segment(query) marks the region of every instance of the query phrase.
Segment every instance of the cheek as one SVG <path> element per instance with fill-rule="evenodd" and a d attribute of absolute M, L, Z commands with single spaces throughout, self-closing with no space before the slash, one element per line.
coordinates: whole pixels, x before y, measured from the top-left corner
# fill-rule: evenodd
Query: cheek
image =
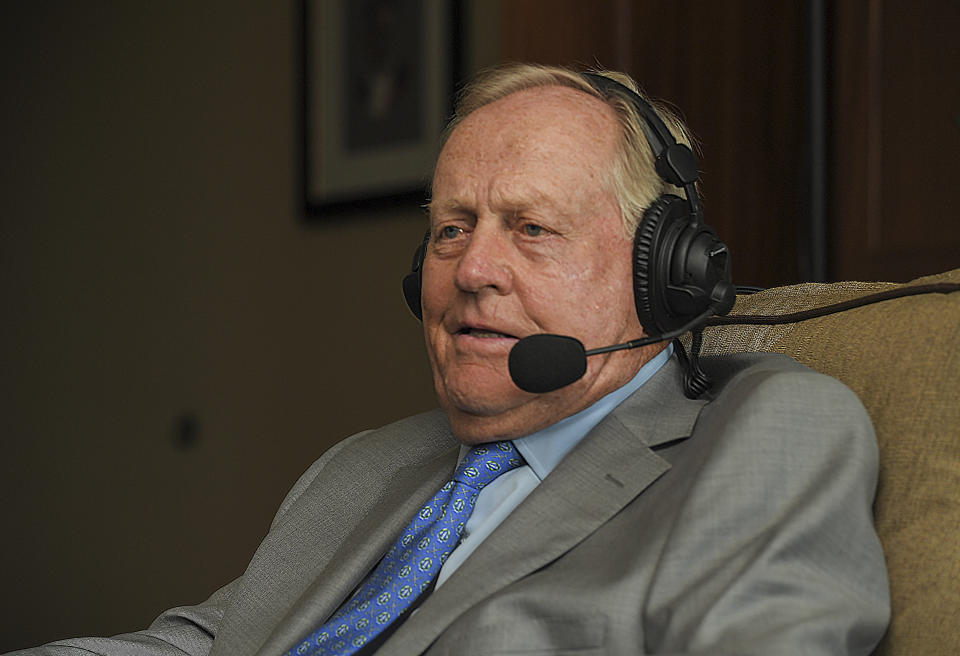
<path fill-rule="evenodd" d="M 436 362 L 437 355 L 442 348 L 442 336 L 445 334 L 442 329 L 442 324 L 452 286 L 443 284 L 444 279 L 440 271 L 428 260 L 424 264 L 421 293 L 421 303 L 423 330 L 429 359 Z"/>
<path fill-rule="evenodd" d="M 444 310 L 448 304 L 453 290 L 453 286 L 451 274 L 447 272 L 434 260 L 428 257 L 424 262 L 423 266 L 421 292 L 421 305 L 423 313 L 424 325 L 441 320 Z"/>
<path fill-rule="evenodd" d="M 614 244 L 612 248 L 591 260 L 591 266 L 574 268 L 566 278 L 564 290 L 573 302 L 565 308 L 571 321 L 575 323 L 585 337 L 602 340 L 617 339 L 625 333 L 639 330 L 634 303 L 631 255 L 633 250 L 623 248 L 621 244 Z"/>
<path fill-rule="evenodd" d="M 626 297 L 632 301 L 632 266 L 630 260 L 630 253 L 614 247 L 591 258 L 584 258 L 579 262 L 586 262 L 590 264 L 569 267 L 564 273 L 562 287 L 570 294 L 579 298 L 579 306 L 593 310 L 599 310 L 606 314 L 613 312 Z"/>

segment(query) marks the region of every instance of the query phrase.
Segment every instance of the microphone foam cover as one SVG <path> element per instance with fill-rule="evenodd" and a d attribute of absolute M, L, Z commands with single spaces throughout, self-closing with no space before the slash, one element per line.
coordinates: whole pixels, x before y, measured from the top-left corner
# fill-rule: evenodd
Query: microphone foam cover
<path fill-rule="evenodd" d="M 529 336 L 518 341 L 511 350 L 509 357 L 509 372 L 515 384 L 522 390 L 534 393 L 543 393 L 553 391 L 579 380 L 586 373 L 587 364 L 584 346 L 580 341 L 572 337 L 552 334 L 538 334 Z"/>

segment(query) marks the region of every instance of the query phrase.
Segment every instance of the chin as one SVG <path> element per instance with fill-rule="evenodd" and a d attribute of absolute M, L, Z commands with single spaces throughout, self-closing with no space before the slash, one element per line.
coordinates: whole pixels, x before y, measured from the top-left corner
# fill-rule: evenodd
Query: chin
<path fill-rule="evenodd" d="M 466 444 L 474 444 L 518 437 L 528 434 L 529 421 L 526 416 L 529 412 L 528 405 L 533 396 L 516 388 L 510 380 L 501 385 L 482 385 L 477 381 L 467 381 L 467 385 L 437 384 L 436 392 L 440 405 L 447 415 L 456 438 Z"/>
<path fill-rule="evenodd" d="M 471 414 L 454 407 L 444 407 L 454 435 L 457 440 L 466 445 L 471 445 L 518 438 L 533 432 L 522 428 L 523 422 L 504 414 L 487 416 Z"/>
<path fill-rule="evenodd" d="M 517 388 L 507 373 L 505 364 L 502 369 L 484 366 L 452 367 L 434 372 L 434 383 L 436 395 L 442 406 L 458 409 L 467 414 L 481 416 L 495 416 L 508 411 L 530 400 L 534 396 Z"/>
<path fill-rule="evenodd" d="M 547 426 L 567 414 L 558 411 L 551 401 L 555 400 L 552 395 L 535 395 L 523 392 L 514 387 L 507 398 L 479 400 L 475 395 L 470 397 L 470 403 L 458 403 L 456 398 L 443 394 L 438 395 L 441 407 L 445 411 L 456 439 L 464 444 L 471 445 L 495 441 L 515 439 L 529 435 Z"/>

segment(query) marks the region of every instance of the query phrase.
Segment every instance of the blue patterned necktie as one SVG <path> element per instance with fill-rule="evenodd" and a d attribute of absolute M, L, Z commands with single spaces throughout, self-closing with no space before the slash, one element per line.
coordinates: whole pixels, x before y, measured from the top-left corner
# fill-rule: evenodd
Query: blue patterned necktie
<path fill-rule="evenodd" d="M 424 505 L 376 567 L 361 584 L 353 596 L 346 602 L 321 626 L 288 652 L 285 656 L 348 656 L 355 653 L 381 633 L 417 599 L 432 583 L 447 558 L 459 541 L 480 490 L 500 475 L 523 464 L 523 459 L 511 442 L 496 442 L 473 447 L 457 467 L 452 480 L 447 483 Z"/>

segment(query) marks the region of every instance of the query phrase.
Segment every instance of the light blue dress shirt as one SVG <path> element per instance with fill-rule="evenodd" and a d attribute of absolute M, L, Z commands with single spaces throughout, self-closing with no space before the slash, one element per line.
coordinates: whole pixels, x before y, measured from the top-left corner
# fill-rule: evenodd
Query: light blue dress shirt
<path fill-rule="evenodd" d="M 590 431 L 618 405 L 654 375 L 667 361 L 674 351 L 672 343 L 643 366 L 629 382 L 582 411 L 528 436 L 512 441 L 525 460 L 527 464 L 501 475 L 479 493 L 473 512 L 465 527 L 463 538 L 457 547 L 453 550 L 438 574 L 436 586 L 440 586 L 492 532 Z M 461 461 L 469 448 L 463 445 L 460 456 Z"/>

